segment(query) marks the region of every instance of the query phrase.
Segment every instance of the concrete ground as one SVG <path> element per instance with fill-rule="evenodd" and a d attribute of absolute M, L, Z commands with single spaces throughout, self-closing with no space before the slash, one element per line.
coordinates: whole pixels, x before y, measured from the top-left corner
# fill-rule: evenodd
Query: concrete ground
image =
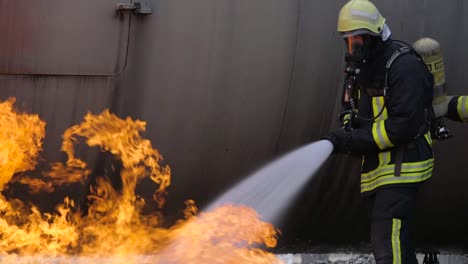
<path fill-rule="evenodd" d="M 376 264 L 372 254 L 346 253 L 314 254 L 310 254 L 278 254 L 278 257 L 287 264 Z M 468 255 L 444 253 L 438 255 L 439 264 L 468 264 Z M 421 264 L 423 264 L 424 254 L 417 254 L 418 262 Z"/>

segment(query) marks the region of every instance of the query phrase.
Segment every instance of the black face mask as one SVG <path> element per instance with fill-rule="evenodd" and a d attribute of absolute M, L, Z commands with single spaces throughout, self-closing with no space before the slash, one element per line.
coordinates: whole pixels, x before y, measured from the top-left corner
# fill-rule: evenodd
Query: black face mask
<path fill-rule="evenodd" d="M 365 45 L 365 37 L 362 35 L 358 35 L 354 36 L 350 36 L 344 39 L 346 44 L 347 50 L 346 57 L 349 61 L 353 61 L 357 63 L 365 63 L 365 52 L 366 54 Z"/>
<path fill-rule="evenodd" d="M 360 34 L 362 35 L 349 36 L 344 39 L 346 44 L 347 51 L 345 55 L 345 76 L 343 98 L 343 103 L 346 108 L 356 109 L 358 82 L 361 76 L 359 75 L 369 61 L 372 56 L 371 52 L 375 49 L 378 38 L 367 34 Z"/>
<path fill-rule="evenodd" d="M 373 36 L 366 34 L 351 36 L 344 38 L 346 45 L 347 51 L 345 55 L 346 69 L 346 73 L 357 75 L 364 64 L 367 64 L 372 58 L 372 51 L 375 47 L 378 41 L 378 37 Z"/>

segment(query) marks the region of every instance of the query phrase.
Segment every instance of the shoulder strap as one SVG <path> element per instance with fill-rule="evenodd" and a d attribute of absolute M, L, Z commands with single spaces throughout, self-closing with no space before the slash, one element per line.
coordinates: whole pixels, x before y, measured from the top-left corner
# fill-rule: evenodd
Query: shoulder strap
<path fill-rule="evenodd" d="M 391 67 L 395 61 L 403 56 L 408 54 L 412 54 L 416 56 L 420 62 L 421 62 L 425 65 L 422 58 L 410 45 L 406 43 L 401 41 L 396 41 L 403 44 L 399 49 L 394 52 L 386 64 L 385 73 L 385 84 L 384 88 L 385 100 L 387 100 L 387 90 L 389 89 L 388 84 L 388 77 Z M 408 147 L 408 144 L 404 144 L 396 148 L 395 160 L 394 175 L 397 177 L 401 176 L 401 170 L 403 162 L 403 157 Z M 417 137 L 424 133 L 427 127 L 427 124 L 424 124 L 421 128 L 419 133 Z"/>
<path fill-rule="evenodd" d="M 408 54 L 412 54 L 416 56 L 420 62 L 426 67 L 427 67 L 421 55 L 415 50 L 407 43 L 399 40 L 393 40 L 403 45 L 399 49 L 394 52 L 386 64 L 385 73 L 384 96 L 384 100 L 387 101 L 387 92 L 389 88 L 388 85 L 388 77 L 390 69 L 394 62 L 399 58 L 403 56 Z M 421 136 L 430 131 L 432 136 L 436 135 L 435 134 L 434 130 L 436 123 L 434 110 L 432 104 L 426 106 L 425 114 L 426 116 L 426 120 L 425 124 L 421 127 L 420 132 L 417 137 Z M 398 174 L 396 170 L 396 175 Z"/>
<path fill-rule="evenodd" d="M 389 87 L 388 86 L 388 78 L 389 72 L 391 67 L 395 61 L 403 56 L 408 54 L 412 54 L 416 56 L 420 62 L 424 64 L 425 65 L 424 61 L 420 54 L 415 50 L 407 43 L 402 41 L 396 40 L 392 40 L 399 43 L 403 45 L 399 48 L 399 49 L 395 51 L 387 62 L 386 65 L 385 72 L 384 93 L 385 95 Z"/>
<path fill-rule="evenodd" d="M 393 53 L 389 60 L 387 61 L 386 66 L 386 71 L 387 73 L 390 69 L 395 60 L 402 56 L 406 54 L 411 53 L 411 49 L 407 48 L 409 47 L 402 46 L 404 47 L 401 47 Z"/>

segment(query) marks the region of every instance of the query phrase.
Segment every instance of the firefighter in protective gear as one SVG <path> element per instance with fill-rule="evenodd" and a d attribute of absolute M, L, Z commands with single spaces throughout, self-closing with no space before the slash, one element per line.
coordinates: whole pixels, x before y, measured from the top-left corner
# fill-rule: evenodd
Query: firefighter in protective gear
<path fill-rule="evenodd" d="M 445 70 L 441 47 L 439 43 L 435 40 L 430 38 L 421 38 L 413 44 L 414 49 L 422 56 L 428 68 L 434 76 L 434 99 L 433 103 L 436 117 L 440 119 L 441 118 L 446 117 L 451 120 L 462 122 L 468 122 L 468 96 L 447 96 L 445 74 Z"/>
<path fill-rule="evenodd" d="M 325 138 L 331 141 L 334 146 L 334 152 L 357 154 L 363 156 L 361 179 L 361 193 L 368 205 L 371 224 L 371 242 L 376 263 L 418 263 L 409 238 L 410 223 L 418 186 L 431 177 L 434 163 L 431 138 L 429 131 L 428 117 L 433 113 L 432 105 L 433 97 L 433 77 L 420 57 L 410 47 L 390 39 L 391 32 L 377 8 L 369 0 L 351 0 L 341 8 L 338 18 L 338 30 L 342 35 L 346 43 L 345 68 L 346 78 L 343 98 L 345 109 L 357 114 L 351 129 L 340 128 L 328 134 Z"/>

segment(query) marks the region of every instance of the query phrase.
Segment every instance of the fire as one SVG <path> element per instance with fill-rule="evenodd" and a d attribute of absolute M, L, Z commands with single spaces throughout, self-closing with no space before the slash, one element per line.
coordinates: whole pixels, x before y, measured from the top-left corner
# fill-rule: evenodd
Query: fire
<path fill-rule="evenodd" d="M 128 117 L 124 121 L 106 110 L 98 116 L 89 113 L 85 116 L 85 120 L 82 124 L 71 127 L 65 131 L 62 150 L 66 152 L 69 158 L 66 165 L 76 167 L 85 168 L 86 164 L 82 161 L 74 156 L 74 151 L 73 144 L 76 140 L 76 136 L 86 137 L 88 146 L 100 146 L 103 150 L 108 151 L 117 156 L 121 159 L 125 170 L 123 180 L 125 194 L 127 199 L 134 199 L 134 189 L 137 182 L 146 176 L 147 171 L 151 179 L 159 185 L 154 195 L 155 200 L 157 200 L 160 207 L 162 207 L 165 201 L 166 188 L 170 185 L 170 169 L 168 166 L 160 167 L 159 163 L 162 159 L 161 154 L 156 150 L 152 148 L 150 141 L 141 137 L 139 133 L 145 130 L 146 123 L 138 120 L 135 121 Z"/>
<path fill-rule="evenodd" d="M 36 158 L 38 154 L 42 149 L 42 140 L 45 135 L 45 123 L 37 115 L 33 115 L 22 113 L 16 113 L 12 107 L 16 99 L 10 99 L 0 104 L 0 122 L 2 125 L 0 132 L 0 192 L 4 187 L 12 178 L 15 173 L 27 171 L 33 169 L 36 164 Z"/>
<path fill-rule="evenodd" d="M 258 248 L 259 245 L 264 245 L 268 247 L 275 247 L 277 242 L 276 237 L 277 230 L 270 224 L 260 221 L 259 216 L 253 209 L 242 206 L 225 205 L 210 212 L 201 213 L 180 226 L 176 226 L 171 229 L 173 239 L 165 249 L 159 255 L 157 260 L 161 263 L 262 263 L 282 263 L 272 254 L 264 251 Z"/>
<path fill-rule="evenodd" d="M 45 124 L 38 116 L 13 112 L 14 98 L 0 104 L 0 116 L 4 125 L 0 142 L 0 191 L 7 183 L 16 182 L 28 185 L 31 193 L 53 192 L 56 186 L 86 181 L 90 174 L 87 164 L 76 156 L 74 147 L 82 138 L 88 146 L 99 146 L 102 151 L 110 153 L 123 165 L 119 175 L 123 187 L 117 189 L 113 187 L 108 175 L 99 175 L 90 187 L 87 207 L 81 207 L 68 197 L 51 213 L 41 212 L 36 205 L 27 204 L 17 199 L 8 199 L 0 193 L 0 258 L 3 263 L 38 263 L 39 255 L 43 262 L 51 262 L 50 258 L 63 258 L 60 263 L 73 262 L 73 256 L 86 259 L 87 263 L 116 263 L 281 263 L 273 254 L 260 249 L 264 247 L 272 248 L 276 246 L 278 231 L 270 224 L 261 221 L 259 216 L 253 209 L 243 206 L 226 205 L 209 212 L 198 212 L 193 200 L 186 201 L 185 217 L 170 228 L 162 227 L 163 218 L 157 209 L 164 205 L 171 176 L 170 166 L 161 166 L 162 156 L 140 133 L 145 131 L 146 122 L 129 118 L 121 119 L 107 110 L 98 115 L 87 113 L 82 123 L 71 127 L 64 132 L 62 150 L 69 156 L 66 163 L 52 163 L 49 171 L 43 172 L 41 178 L 25 175 L 35 168 L 37 155 L 41 150 Z M 150 214 L 142 212 L 147 202 L 135 192 L 135 188 L 141 180 L 148 177 L 155 183 L 154 201 L 159 206 Z"/>

